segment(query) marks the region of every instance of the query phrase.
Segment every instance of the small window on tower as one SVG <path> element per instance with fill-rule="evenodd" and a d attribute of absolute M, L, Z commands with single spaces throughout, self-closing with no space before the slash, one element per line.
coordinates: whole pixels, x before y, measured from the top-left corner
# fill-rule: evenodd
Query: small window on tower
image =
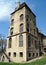
<path fill-rule="evenodd" d="M 20 16 L 20 21 L 22 21 L 24 17 L 24 15 L 22 13 Z"/>
<path fill-rule="evenodd" d="M 30 21 L 29 20 L 29 16 L 27 14 L 26 16 L 26 22 Z"/>
<path fill-rule="evenodd" d="M 20 24 L 20 33 L 24 32 L 23 31 L 23 24 L 24 23 Z"/>
<path fill-rule="evenodd" d="M 10 34 L 13 35 L 13 26 L 10 30 Z"/>
<path fill-rule="evenodd" d="M 12 38 L 9 38 L 8 48 L 11 48 L 12 44 Z"/>
<path fill-rule="evenodd" d="M 15 24 L 14 23 L 14 19 L 11 20 L 11 25 Z"/>

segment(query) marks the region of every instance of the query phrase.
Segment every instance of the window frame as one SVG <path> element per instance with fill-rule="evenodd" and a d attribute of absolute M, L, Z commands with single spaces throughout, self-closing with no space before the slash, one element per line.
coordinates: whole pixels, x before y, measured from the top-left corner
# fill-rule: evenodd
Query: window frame
<path fill-rule="evenodd" d="M 11 52 L 9 52 L 8 54 L 9 58 L 11 56 Z"/>
<path fill-rule="evenodd" d="M 23 47 L 23 35 L 20 35 L 19 38 L 19 47 Z"/>
<path fill-rule="evenodd" d="M 22 13 L 20 16 L 20 21 L 23 21 L 24 17 L 24 15 Z"/>
<path fill-rule="evenodd" d="M 20 52 L 20 57 L 23 57 L 23 52 Z"/>
<path fill-rule="evenodd" d="M 15 28 L 11 27 L 10 31 L 10 35 L 13 35 L 13 29 Z"/>
<path fill-rule="evenodd" d="M 20 33 L 24 32 L 23 31 L 24 26 L 22 22 L 20 25 Z"/>
<path fill-rule="evenodd" d="M 12 44 L 12 38 L 9 38 L 8 48 L 11 48 Z"/>
<path fill-rule="evenodd" d="M 14 19 L 12 19 L 11 21 L 11 25 L 12 27 L 14 23 Z"/>
<path fill-rule="evenodd" d="M 13 56 L 16 57 L 16 52 L 15 53 L 14 51 Z"/>

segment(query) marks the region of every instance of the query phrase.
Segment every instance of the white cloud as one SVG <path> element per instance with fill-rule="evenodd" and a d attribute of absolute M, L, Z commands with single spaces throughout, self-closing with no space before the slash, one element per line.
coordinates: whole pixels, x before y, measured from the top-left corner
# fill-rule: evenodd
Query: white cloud
<path fill-rule="evenodd" d="M 14 12 L 15 6 L 16 8 L 16 3 L 14 3 L 20 0 L 13 0 L 15 1 L 11 0 L 0 0 L 0 20 L 4 20 L 10 17 L 10 14 L 13 10 Z M 36 7 L 32 4 L 30 4 L 31 9 L 34 10 L 35 8 Z"/>
<path fill-rule="evenodd" d="M 14 0 L 12 0 L 8 1 L 10 0 L 5 1 L 7 0 L 0 0 L 0 20 L 3 20 L 7 18 L 7 16 L 8 18 L 10 14 L 15 8 L 16 4 L 15 3 L 17 0 L 12 1 Z"/>

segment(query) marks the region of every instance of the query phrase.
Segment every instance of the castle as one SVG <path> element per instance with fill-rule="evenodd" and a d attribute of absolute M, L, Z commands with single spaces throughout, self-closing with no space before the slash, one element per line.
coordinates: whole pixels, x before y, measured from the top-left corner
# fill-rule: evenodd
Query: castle
<path fill-rule="evenodd" d="M 37 57 L 42 55 L 45 54 L 46 54 L 46 36 L 40 32 L 39 31 L 36 24 L 36 16 L 27 5 L 25 2 L 21 4 L 19 2 L 18 5 L 15 10 L 15 11 L 11 13 L 10 26 L 8 34 L 7 42 L 6 53 L 5 51 L 1 58 L 2 61 L 5 62 L 25 62 Z"/>

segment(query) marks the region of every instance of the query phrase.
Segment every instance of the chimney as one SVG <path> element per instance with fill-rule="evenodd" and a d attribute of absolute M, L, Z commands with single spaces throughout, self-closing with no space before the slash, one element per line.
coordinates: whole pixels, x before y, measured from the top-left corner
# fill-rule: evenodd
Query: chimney
<path fill-rule="evenodd" d="M 17 3 L 17 7 L 14 9 L 17 10 L 20 6 L 20 2 L 15 2 Z"/>
<path fill-rule="evenodd" d="M 17 7 L 18 9 L 20 6 L 20 2 L 18 2 Z"/>

